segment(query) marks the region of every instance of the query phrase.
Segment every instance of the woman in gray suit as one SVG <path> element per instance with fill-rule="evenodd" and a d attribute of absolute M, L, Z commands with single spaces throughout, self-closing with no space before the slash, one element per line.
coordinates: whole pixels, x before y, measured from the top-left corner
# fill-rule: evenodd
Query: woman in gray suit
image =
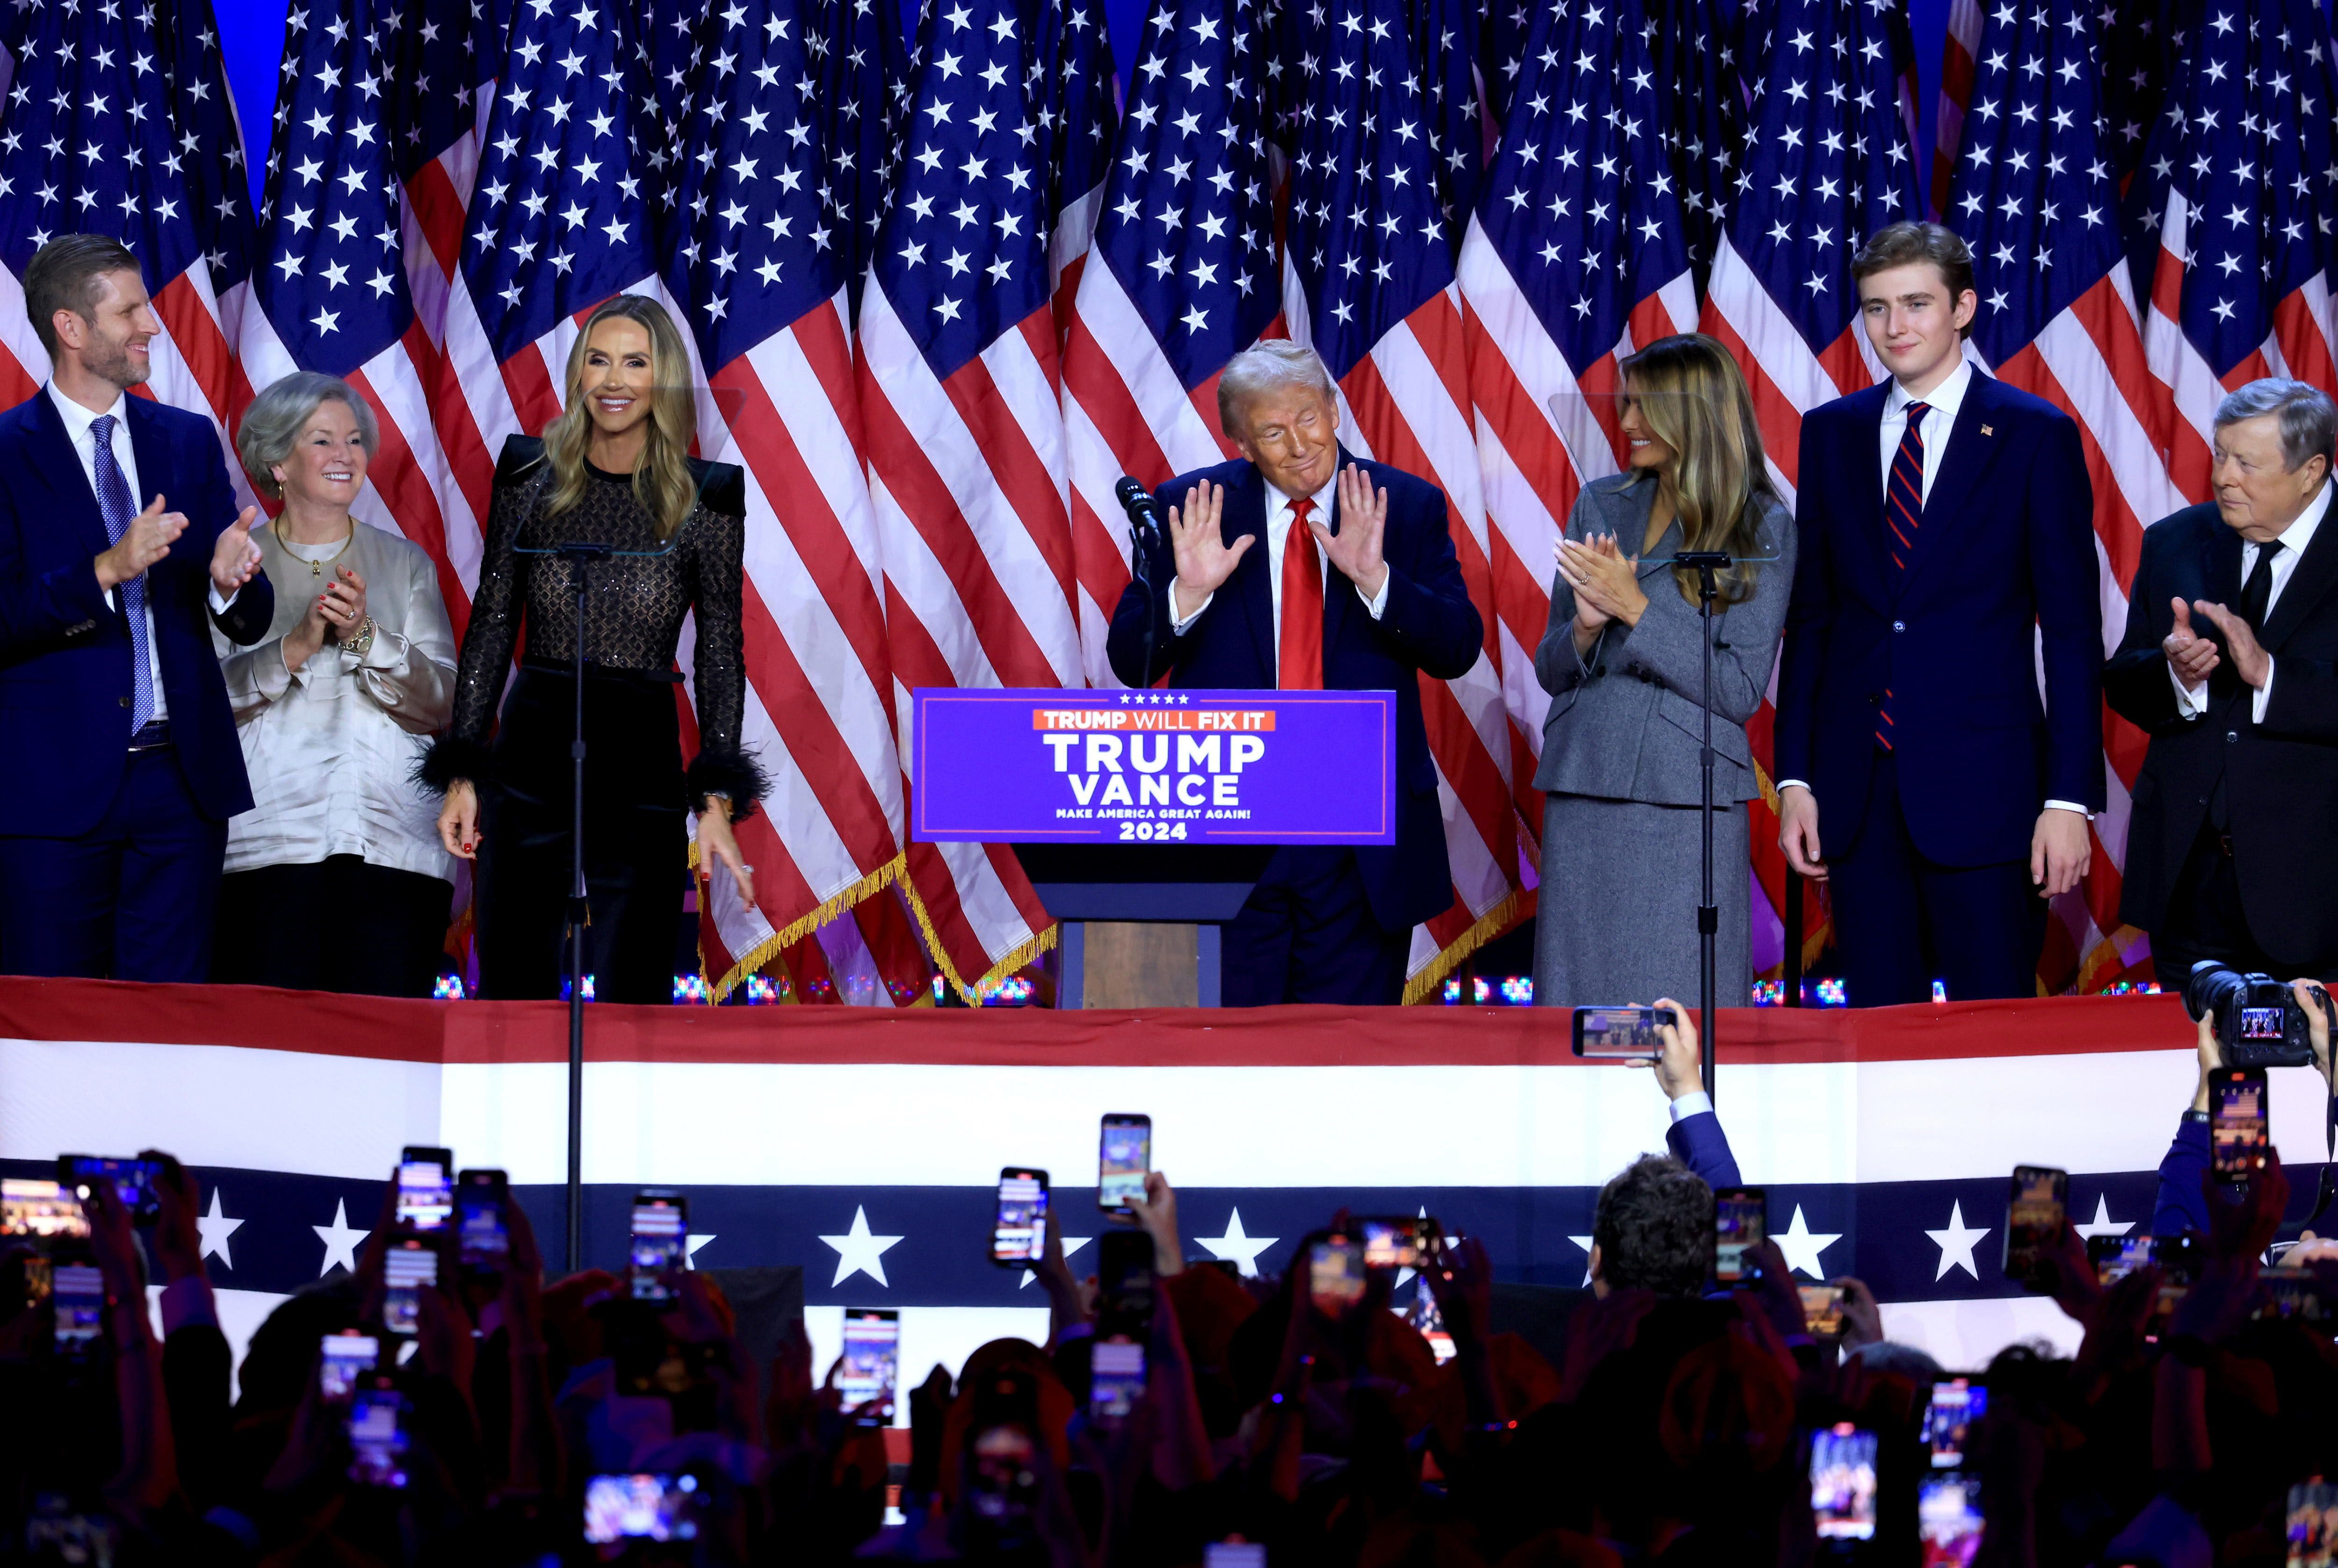
<path fill-rule="evenodd" d="M 1670 564 L 1682 550 L 1726 550 L 1743 563 L 1722 574 L 1712 626 L 1717 937 L 1716 1005 L 1746 1005 L 1750 989 L 1747 821 L 1744 804 L 1758 793 L 1746 732 L 1770 679 L 1794 572 L 1793 518 L 1769 483 L 1752 398 L 1740 370 L 1720 341 L 1700 334 L 1661 339 L 1623 361 L 1620 426 L 1630 444 L 1627 469 L 1585 487 L 1558 543 L 1547 629 L 1536 656 L 1537 677 L 1550 697 L 1536 785 L 1546 792 L 1534 1000 L 1547 1006 L 1697 998 L 1703 659 L 1696 573 Z"/>

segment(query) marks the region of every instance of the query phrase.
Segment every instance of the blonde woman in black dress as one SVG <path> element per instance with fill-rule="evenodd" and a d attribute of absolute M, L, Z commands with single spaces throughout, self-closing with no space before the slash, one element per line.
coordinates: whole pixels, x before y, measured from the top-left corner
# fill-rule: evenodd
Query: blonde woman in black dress
<path fill-rule="evenodd" d="M 571 742 L 575 721 L 575 561 L 540 550 L 579 541 L 613 552 L 589 563 L 584 630 L 585 870 L 591 912 L 586 964 L 598 1001 L 670 1001 L 688 855 L 684 810 L 697 814 L 700 853 L 752 902 L 752 880 L 732 834 L 764 790 L 761 774 L 740 744 L 745 686 L 742 626 L 745 480 L 740 468 L 690 458 L 695 419 L 683 340 L 656 301 L 621 294 L 593 312 L 569 355 L 564 409 L 539 439 L 510 438 L 497 468 L 479 583 L 459 665 L 451 731 L 425 756 L 418 776 L 446 795 L 437 825 L 448 853 L 477 862 L 477 934 L 481 994 L 496 998 L 556 998 L 566 969 L 562 942 L 571 872 Z M 694 611 L 698 754 L 685 767 L 681 754 L 674 661 L 683 623 Z M 496 715 L 524 625 L 526 655 Z"/>

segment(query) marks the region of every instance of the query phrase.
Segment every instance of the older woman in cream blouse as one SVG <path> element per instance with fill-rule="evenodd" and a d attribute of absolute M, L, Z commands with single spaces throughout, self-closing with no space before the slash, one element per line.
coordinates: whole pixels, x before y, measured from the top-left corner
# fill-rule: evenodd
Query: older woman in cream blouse
<path fill-rule="evenodd" d="M 429 739 L 450 717 L 457 646 L 431 559 L 412 543 L 351 516 L 378 439 L 376 416 L 352 388 L 332 376 L 298 372 L 270 385 L 244 415 L 236 445 L 253 486 L 284 506 L 271 527 L 252 533 L 278 596 L 269 636 L 246 649 L 216 640 L 256 804 L 231 822 L 214 952 L 214 981 L 383 995 L 430 995 L 449 919 L 454 863 L 435 830 L 438 805 L 410 776 Z"/>

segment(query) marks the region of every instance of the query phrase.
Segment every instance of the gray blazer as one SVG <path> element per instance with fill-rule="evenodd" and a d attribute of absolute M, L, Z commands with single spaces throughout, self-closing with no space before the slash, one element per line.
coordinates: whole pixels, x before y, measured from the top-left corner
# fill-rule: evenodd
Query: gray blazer
<path fill-rule="evenodd" d="M 1573 647 L 1573 592 L 1554 572 L 1548 626 L 1536 656 L 1537 678 L 1551 697 L 1535 785 L 1547 792 L 1692 807 L 1701 799 L 1702 659 L 1698 609 L 1680 594 L 1665 558 L 1682 547 L 1682 530 L 1675 521 L 1638 573 L 1650 603 L 1636 628 L 1610 621 L 1585 658 Z M 1795 533 L 1789 512 L 1772 501 L 1756 532 L 1763 556 L 1779 557 L 1760 567 L 1754 596 L 1734 606 L 1716 606 L 1714 625 L 1714 800 L 1743 803 L 1759 794 L 1744 725 L 1759 708 L 1773 668 L 1794 571 Z M 1596 479 L 1581 492 L 1565 530 L 1577 541 L 1613 532 L 1628 552 L 1643 540 L 1657 487 L 1655 476 L 1628 472 Z"/>

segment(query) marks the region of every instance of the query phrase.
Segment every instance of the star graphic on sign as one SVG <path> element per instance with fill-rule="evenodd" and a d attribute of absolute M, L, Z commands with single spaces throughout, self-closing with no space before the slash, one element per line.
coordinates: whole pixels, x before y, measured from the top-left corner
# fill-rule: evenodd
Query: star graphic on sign
<path fill-rule="evenodd" d="M 1255 1261 L 1262 1251 L 1276 1244 L 1280 1238 L 1254 1238 L 1245 1235 L 1237 1208 L 1231 1210 L 1225 1233 L 1217 1238 L 1194 1238 L 1218 1259 L 1234 1261 L 1242 1274 L 1254 1277 L 1259 1273 Z"/>
<path fill-rule="evenodd" d="M 1975 1244 L 1989 1233 L 1989 1228 L 1967 1228 L 1962 1219 L 1960 1200 L 1952 1202 L 1952 1212 L 1947 1229 L 1929 1230 L 1925 1233 L 1942 1250 L 1935 1279 L 1943 1278 L 1951 1267 L 1961 1267 L 1977 1281 L 1978 1271 L 1973 1256 Z"/>
<path fill-rule="evenodd" d="M 881 1263 L 882 1254 L 899 1242 L 901 1237 L 872 1235 L 867 1222 L 864 1207 L 858 1207 L 850 1230 L 841 1236 L 821 1236 L 819 1239 L 838 1252 L 838 1261 L 831 1288 L 857 1273 L 866 1273 L 882 1286 L 890 1288 Z"/>
<path fill-rule="evenodd" d="M 230 1238 L 245 1221 L 238 1218 L 229 1218 L 223 1215 L 220 1189 L 214 1187 L 208 1213 L 196 1218 L 201 1238 L 199 1259 L 217 1254 L 225 1267 L 233 1268 L 230 1247 Z"/>
<path fill-rule="evenodd" d="M 694 1268 L 694 1259 L 696 1252 L 715 1238 L 715 1234 L 689 1233 L 687 1237 L 685 1257 L 685 1267 Z"/>
<path fill-rule="evenodd" d="M 354 1275 L 356 1268 L 355 1250 L 371 1233 L 368 1230 L 353 1228 L 348 1225 L 345 1199 L 337 1199 L 336 1212 L 330 1227 L 311 1226 L 312 1230 L 324 1245 L 324 1258 L 318 1277 L 321 1278 L 338 1265 Z"/>
<path fill-rule="evenodd" d="M 1061 1238 L 1063 1257 L 1067 1260 L 1079 1249 L 1095 1238 L 1089 1237 L 1066 1237 Z M 1018 1288 L 1027 1287 L 1036 1277 L 1036 1268 L 1025 1268 L 1018 1283 Z"/>
<path fill-rule="evenodd" d="M 1586 1266 L 1583 1282 L 1586 1287 L 1593 1282 L 1588 1258 L 1595 1238 L 1590 1235 L 1584 1236 L 1571 1236 L 1567 1238 L 1584 1250 L 1586 1255 Z"/>
<path fill-rule="evenodd" d="M 1823 1280 L 1826 1277 L 1821 1255 L 1825 1248 L 1840 1239 L 1840 1233 L 1814 1233 L 1808 1229 L 1802 1207 L 1797 1204 L 1789 1228 L 1772 1237 L 1787 1261 L 1791 1272 L 1801 1272 Z"/>
<path fill-rule="evenodd" d="M 2124 1236 L 2133 1229 L 2135 1221 L 2113 1222 L 2107 1214 L 2107 1195 L 2098 1194 L 2097 1208 L 2092 1221 L 2077 1224 L 2074 1228 L 2079 1237 L 2090 1239 L 2097 1236 Z"/>

